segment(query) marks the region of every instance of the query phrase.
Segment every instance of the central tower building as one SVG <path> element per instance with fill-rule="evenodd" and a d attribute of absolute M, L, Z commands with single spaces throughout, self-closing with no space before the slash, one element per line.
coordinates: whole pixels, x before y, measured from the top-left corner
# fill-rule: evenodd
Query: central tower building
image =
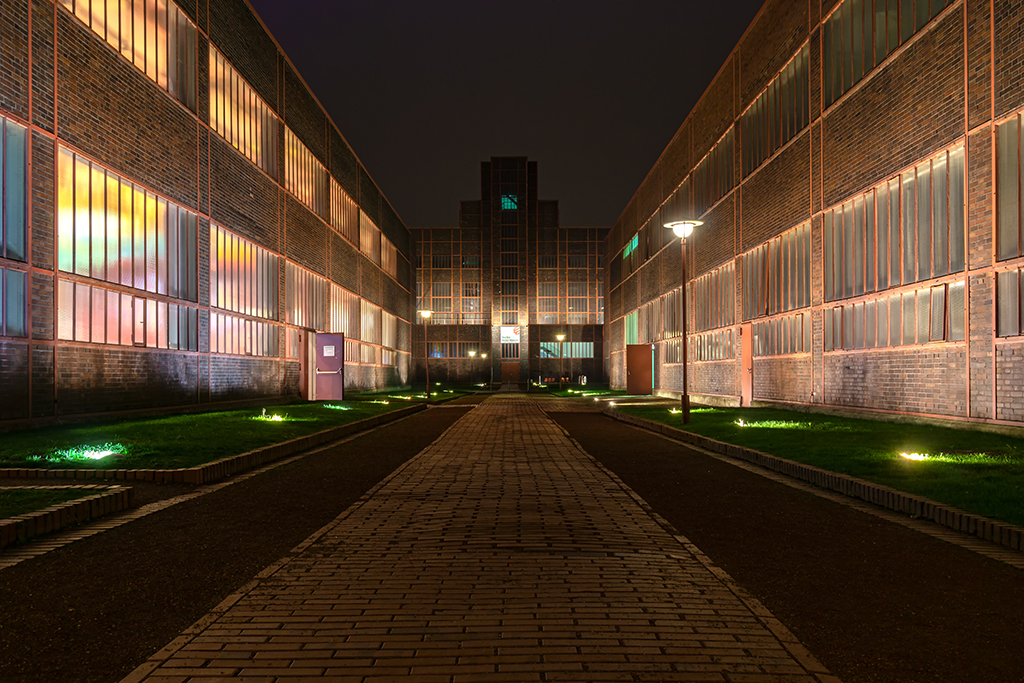
<path fill-rule="evenodd" d="M 607 228 L 560 228 L 558 200 L 539 200 L 537 163 L 522 157 L 495 157 L 481 164 L 481 199 L 461 202 L 459 228 L 415 228 L 411 231 L 416 244 L 417 280 L 417 310 L 432 310 L 430 319 L 418 318 L 414 336 L 417 381 L 424 381 L 429 360 L 431 381 L 526 384 L 528 380 L 549 380 L 586 375 L 590 381 L 603 381 L 602 325 L 604 321 L 603 246 Z"/>

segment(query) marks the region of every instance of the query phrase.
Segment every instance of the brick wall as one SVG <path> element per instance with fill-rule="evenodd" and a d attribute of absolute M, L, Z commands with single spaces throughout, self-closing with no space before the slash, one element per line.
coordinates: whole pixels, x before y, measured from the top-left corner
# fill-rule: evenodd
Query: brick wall
<path fill-rule="evenodd" d="M 806 354 L 778 357 L 758 357 L 753 362 L 753 400 L 771 400 L 806 403 L 811 399 L 810 395 L 813 390 L 812 381 L 812 358 Z"/>

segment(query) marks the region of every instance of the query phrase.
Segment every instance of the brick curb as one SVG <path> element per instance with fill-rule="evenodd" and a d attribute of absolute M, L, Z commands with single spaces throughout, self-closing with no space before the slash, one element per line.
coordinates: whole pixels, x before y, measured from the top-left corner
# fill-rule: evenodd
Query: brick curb
<path fill-rule="evenodd" d="M 1024 528 L 991 520 L 932 500 L 861 479 L 694 434 L 671 426 L 611 410 L 606 408 L 603 413 L 611 418 L 671 437 L 728 457 L 739 459 L 846 496 L 857 498 L 893 511 L 928 520 L 950 529 L 976 537 L 1018 551 L 1024 550 Z"/>
<path fill-rule="evenodd" d="M 69 485 L 17 487 L 21 490 L 45 489 L 50 490 L 71 490 L 94 489 L 98 494 L 53 505 L 40 510 L 0 521 L 0 549 L 18 543 L 23 543 L 38 536 L 56 531 L 66 527 L 96 519 L 105 515 L 126 510 L 134 506 L 135 490 L 119 485 Z"/>
<path fill-rule="evenodd" d="M 224 458 L 191 468 L 177 469 L 57 469 L 35 468 L 0 468 L 0 479 L 98 479 L 166 483 L 207 484 L 340 438 L 406 417 L 426 409 L 429 404 L 418 404 L 280 443 L 267 446 L 245 453 Z"/>

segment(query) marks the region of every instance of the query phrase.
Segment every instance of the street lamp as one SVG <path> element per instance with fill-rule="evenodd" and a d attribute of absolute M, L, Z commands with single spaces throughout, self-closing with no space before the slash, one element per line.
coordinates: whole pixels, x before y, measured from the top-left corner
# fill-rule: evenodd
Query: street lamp
<path fill-rule="evenodd" d="M 675 235 L 680 238 L 682 253 L 682 334 L 683 378 L 683 385 L 681 397 L 681 424 L 685 425 L 689 423 L 690 417 L 690 406 L 688 390 L 688 371 L 687 314 L 687 273 L 686 266 L 687 262 L 686 239 L 692 232 L 694 228 L 701 225 L 703 221 L 695 220 L 680 220 L 665 223 L 664 227 L 672 230 Z"/>
<path fill-rule="evenodd" d="M 488 386 L 488 391 L 491 391 L 493 388 L 493 364 L 490 364 L 490 383 Z M 482 353 L 481 355 L 482 359 L 488 359 L 488 353 Z"/>
<path fill-rule="evenodd" d="M 470 356 L 471 362 L 471 370 L 472 370 L 474 366 L 473 365 L 472 360 L 476 358 L 477 351 L 472 349 L 468 351 L 468 355 Z M 475 374 L 471 372 L 471 376 Z"/>
<path fill-rule="evenodd" d="M 555 337 L 560 343 L 559 355 L 560 359 L 560 373 L 559 390 L 562 391 L 562 385 L 564 369 L 564 344 L 565 334 L 559 334 Z"/>
<path fill-rule="evenodd" d="M 429 344 L 427 340 L 427 323 L 432 315 L 433 311 L 429 309 L 419 310 L 419 314 L 422 318 L 424 323 L 425 360 L 426 374 L 426 396 L 428 401 L 430 400 L 429 381 Z"/>

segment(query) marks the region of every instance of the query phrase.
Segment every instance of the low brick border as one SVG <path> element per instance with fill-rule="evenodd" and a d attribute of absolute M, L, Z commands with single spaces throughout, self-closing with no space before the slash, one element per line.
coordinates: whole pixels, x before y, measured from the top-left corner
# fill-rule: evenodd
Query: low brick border
<path fill-rule="evenodd" d="M 312 434 L 190 468 L 176 469 L 85 469 L 11 468 L 0 468 L 0 479 L 73 479 L 77 480 L 94 479 L 152 482 L 159 483 L 182 483 L 198 485 L 215 482 L 227 477 L 300 452 L 325 443 L 343 438 L 352 434 L 394 421 L 427 409 L 428 404 L 418 404 Z"/>
<path fill-rule="evenodd" d="M 96 494 L 53 505 L 40 510 L 7 519 L 0 520 L 0 549 L 16 543 L 23 543 L 35 537 L 133 507 L 135 495 L 133 489 L 124 486 L 96 484 L 92 485 L 20 486 L 16 490 L 96 490 Z"/>
<path fill-rule="evenodd" d="M 1024 528 L 991 520 L 932 500 L 861 479 L 712 439 L 657 422 L 606 409 L 603 414 L 626 423 L 663 434 L 677 440 L 692 444 L 716 453 L 745 461 L 843 495 L 860 499 L 893 511 L 932 521 L 947 528 L 970 535 L 1019 551 L 1024 550 Z"/>

